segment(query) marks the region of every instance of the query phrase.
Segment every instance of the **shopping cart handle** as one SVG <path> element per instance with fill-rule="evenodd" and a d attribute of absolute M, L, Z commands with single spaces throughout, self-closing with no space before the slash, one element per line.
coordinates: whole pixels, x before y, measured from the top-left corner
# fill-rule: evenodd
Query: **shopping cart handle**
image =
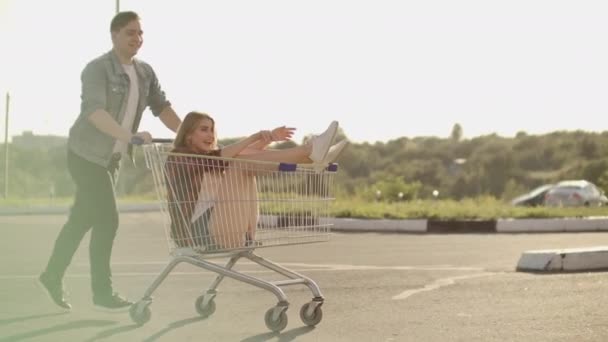
<path fill-rule="evenodd" d="M 165 138 L 155 138 L 151 140 L 153 141 L 151 142 L 156 143 L 173 143 L 173 139 Z"/>
<path fill-rule="evenodd" d="M 144 138 L 143 138 L 139 136 L 132 136 L 130 142 L 133 145 L 143 145 L 145 141 Z"/>
<path fill-rule="evenodd" d="M 133 145 L 142 145 L 146 142 L 145 141 L 142 137 L 138 136 L 133 136 L 131 139 L 130 143 Z M 151 143 L 172 143 L 173 141 L 173 139 L 161 138 L 155 138 L 157 139 L 152 139 Z"/>

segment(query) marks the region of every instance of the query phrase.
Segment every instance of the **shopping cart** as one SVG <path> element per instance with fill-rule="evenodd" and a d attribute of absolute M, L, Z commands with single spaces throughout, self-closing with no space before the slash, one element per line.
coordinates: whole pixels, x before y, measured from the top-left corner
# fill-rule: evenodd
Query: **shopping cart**
<path fill-rule="evenodd" d="M 314 326 L 321 321 L 324 297 L 316 283 L 311 279 L 255 254 L 255 249 L 327 241 L 330 235 L 330 225 L 327 218 L 330 204 L 333 199 L 332 192 L 337 165 L 332 163 L 324 171 L 318 172 L 308 165 L 278 163 L 172 153 L 172 147 L 169 142 L 151 144 L 143 146 L 147 166 L 151 169 L 164 222 L 165 231 L 169 249 L 170 261 L 148 288 L 141 299 L 130 307 L 130 318 L 140 326 L 151 319 L 152 294 L 175 267 L 184 262 L 218 274 L 207 290 L 195 300 L 195 309 L 203 318 L 212 315 L 216 308 L 215 299 L 220 282 L 227 277 L 267 290 L 277 296 L 278 302 L 265 313 L 265 324 L 271 330 L 277 332 L 285 328 L 288 321 L 286 312 L 290 303 L 281 287 L 304 284 L 312 291 L 312 300 L 301 307 L 300 317 L 307 326 Z M 237 271 L 232 268 L 242 257 L 276 272 L 288 279 L 276 281 L 267 281 Z M 213 260 L 220 258 L 228 259 L 225 265 Z"/>

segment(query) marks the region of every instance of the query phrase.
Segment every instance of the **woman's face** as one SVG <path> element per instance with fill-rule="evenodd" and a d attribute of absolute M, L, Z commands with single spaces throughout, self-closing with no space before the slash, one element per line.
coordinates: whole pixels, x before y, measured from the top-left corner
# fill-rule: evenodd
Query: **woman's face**
<path fill-rule="evenodd" d="M 208 119 L 203 119 L 198 122 L 197 126 L 188 138 L 188 143 L 195 151 L 200 152 L 207 152 L 213 150 L 215 147 L 215 137 L 214 126 L 212 121 Z"/>

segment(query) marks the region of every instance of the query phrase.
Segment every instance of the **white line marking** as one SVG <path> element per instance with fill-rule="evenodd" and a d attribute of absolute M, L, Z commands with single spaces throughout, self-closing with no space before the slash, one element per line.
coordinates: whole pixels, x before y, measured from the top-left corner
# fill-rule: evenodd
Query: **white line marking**
<path fill-rule="evenodd" d="M 342 265 L 324 265 L 293 263 L 280 263 L 284 266 L 298 267 L 297 272 L 356 271 L 370 271 L 381 270 L 408 271 L 483 271 L 483 268 L 471 267 L 451 267 L 446 265 L 434 266 L 372 266 Z M 119 277 L 156 276 L 161 272 L 113 272 L 113 277 Z M 205 274 L 216 275 L 216 273 L 205 270 L 201 268 L 201 270 L 188 272 L 180 271 L 172 271 L 169 276 L 186 276 L 195 275 L 199 276 Z M 34 279 L 39 275 L 1 275 L 0 280 Z M 275 271 L 263 269 L 261 270 L 249 270 L 233 269 L 238 272 L 248 274 L 276 274 Z M 90 278 L 89 273 L 67 273 L 66 278 Z M 142 265 L 151 263 L 124 263 L 121 265 Z M 258 265 L 254 263 L 249 262 L 240 264 Z M 157 264 L 167 264 L 163 262 Z"/>
<path fill-rule="evenodd" d="M 423 288 L 413 289 L 407 290 L 397 295 L 392 297 L 393 300 L 400 300 L 405 299 L 417 293 L 435 290 L 445 286 L 453 285 L 457 280 L 468 279 L 479 277 L 488 276 L 497 274 L 498 273 L 483 272 L 485 273 L 480 273 L 458 276 L 437 279 L 433 283 L 425 285 Z"/>
<path fill-rule="evenodd" d="M 150 276 L 154 277 L 159 275 L 161 272 L 112 272 L 112 277 L 131 277 Z M 214 276 L 217 275 L 216 273 L 204 270 L 199 271 L 191 272 L 171 272 L 168 276 L 189 276 L 194 275 L 198 276 L 205 275 L 210 275 Z M 0 280 L 34 279 L 38 277 L 38 275 L 7 275 L 3 276 L 0 276 Z M 67 278 L 90 278 L 90 273 L 69 273 L 64 276 Z M 238 271 L 241 273 L 253 274 L 254 273 L 258 274 L 261 273 L 277 273 L 273 271 Z M 325 269 L 320 269 L 320 271 L 325 271 Z"/>
<path fill-rule="evenodd" d="M 287 267 L 297 268 L 297 272 L 352 271 L 372 271 L 377 270 L 381 271 L 385 270 L 402 271 L 484 271 L 484 269 L 479 267 L 475 267 L 444 265 L 393 266 L 361 265 L 331 264 L 319 264 L 280 262 L 276 262 L 280 265 Z M 258 266 L 262 270 L 244 270 L 239 267 L 232 269 L 238 272 L 252 274 L 275 274 L 275 271 L 265 269 L 256 263 L 248 261 L 237 262 L 237 266 Z M 169 261 L 152 261 L 150 262 L 114 262 L 111 266 L 133 266 L 156 265 L 167 265 Z M 135 277 L 136 276 L 157 276 L 161 271 L 156 272 L 113 272 L 113 276 Z M 30 279 L 37 278 L 39 274 L 33 275 L 6 274 L 0 276 L 0 280 L 23 279 Z M 208 273 L 214 275 L 217 273 L 200 268 L 200 271 L 183 272 L 174 271 L 169 274 L 179 276 L 198 275 Z M 69 273 L 65 277 L 72 278 L 86 278 L 90 277 L 89 273 Z M 88 266 L 88 263 L 76 263 L 75 266 Z M 223 266 L 222 264 L 215 261 L 216 264 Z M 459 277 L 454 277 L 454 279 L 459 279 Z"/>
<path fill-rule="evenodd" d="M 430 265 L 408 266 L 386 266 L 364 265 L 354 265 L 332 264 L 316 264 L 294 263 L 280 263 L 281 265 L 301 267 L 325 267 L 340 271 L 341 270 L 412 270 L 439 271 L 482 271 L 485 269 L 478 267 L 463 267 L 447 265 Z"/>
<path fill-rule="evenodd" d="M 483 271 L 485 268 L 477 267 L 442 265 L 429 265 L 407 266 L 387 266 L 365 265 L 326 264 L 293 263 L 289 262 L 274 262 L 280 265 L 286 266 L 308 268 L 312 268 L 316 269 L 320 267 L 338 271 L 345 270 L 414 270 L 437 271 Z M 140 265 L 164 265 L 168 264 L 168 261 L 155 261 L 151 262 L 113 262 L 111 266 L 122 265 L 131 265 L 135 266 Z M 248 261 L 244 261 L 242 262 L 237 262 L 237 265 L 246 266 L 260 266 L 256 263 Z M 88 266 L 88 263 L 78 263 L 77 266 Z M 220 265 L 222 264 L 214 260 L 214 263 Z"/>

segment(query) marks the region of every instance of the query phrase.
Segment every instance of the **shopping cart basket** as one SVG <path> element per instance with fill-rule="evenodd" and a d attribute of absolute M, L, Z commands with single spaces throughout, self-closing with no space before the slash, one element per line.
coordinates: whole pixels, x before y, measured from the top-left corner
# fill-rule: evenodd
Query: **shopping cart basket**
<path fill-rule="evenodd" d="M 170 256 L 170 261 L 145 292 L 142 298 L 130 307 L 130 318 L 139 325 L 146 323 L 151 317 L 152 294 L 177 264 L 185 262 L 218 274 L 207 291 L 195 300 L 196 311 L 205 318 L 215 312 L 217 289 L 225 276 L 269 291 L 277 297 L 278 303 L 265 313 L 265 325 L 274 332 L 284 330 L 288 322 L 286 313 L 289 303 L 282 286 L 305 284 L 312 293 L 312 300 L 301 307 L 300 316 L 305 325 L 314 326 L 321 321 L 324 297 L 316 283 L 311 279 L 255 254 L 255 249 L 288 245 L 321 242 L 329 239 L 331 225 L 327 220 L 337 165 L 331 164 L 323 171 L 317 172 L 309 165 L 290 164 L 172 153 L 172 145 L 166 142 L 143 145 L 146 162 L 151 171 L 160 204 Z M 237 271 L 232 268 L 242 257 L 276 272 L 288 279 L 276 281 L 267 281 Z M 225 266 L 211 259 L 229 258 Z"/>

